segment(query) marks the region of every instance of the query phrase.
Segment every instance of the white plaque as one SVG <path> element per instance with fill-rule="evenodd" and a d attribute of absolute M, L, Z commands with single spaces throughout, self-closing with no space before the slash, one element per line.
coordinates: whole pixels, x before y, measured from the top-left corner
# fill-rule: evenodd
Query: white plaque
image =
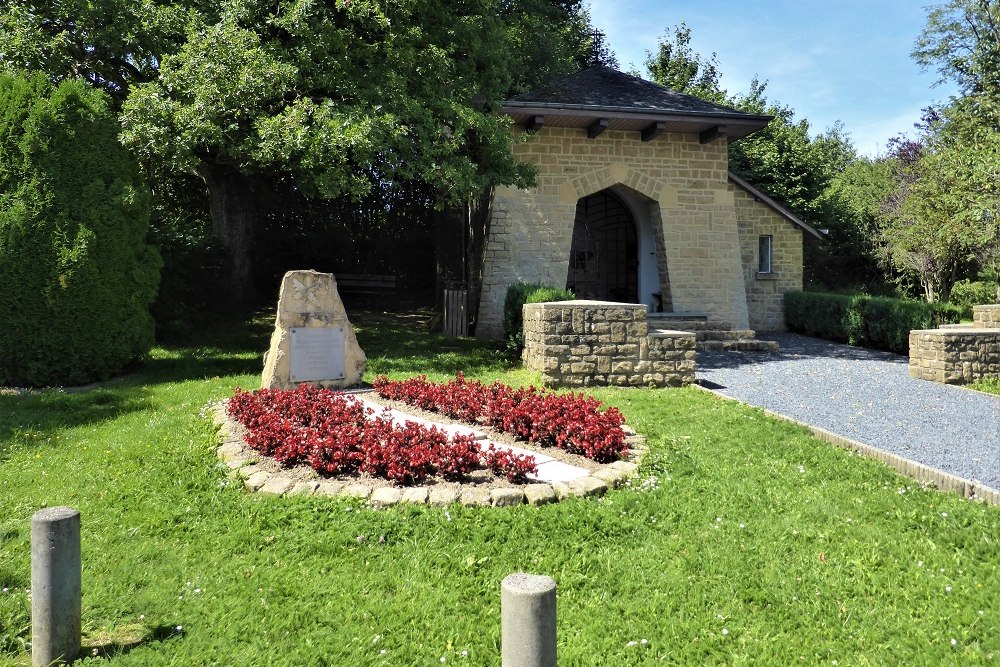
<path fill-rule="evenodd" d="M 291 329 L 290 348 L 290 381 L 295 382 L 307 382 L 344 379 L 345 375 L 345 339 L 343 327 L 328 327 L 316 328 L 298 327 Z"/>

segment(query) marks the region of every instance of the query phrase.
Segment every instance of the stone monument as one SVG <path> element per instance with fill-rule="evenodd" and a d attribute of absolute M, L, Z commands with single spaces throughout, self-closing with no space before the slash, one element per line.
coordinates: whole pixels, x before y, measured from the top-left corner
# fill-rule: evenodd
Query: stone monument
<path fill-rule="evenodd" d="M 285 273 L 280 290 L 275 327 L 265 360 L 261 388 L 293 389 L 303 382 L 326 388 L 344 388 L 359 384 L 365 370 L 367 359 L 359 344 L 338 292 L 334 274 L 305 270 L 298 270 Z"/>

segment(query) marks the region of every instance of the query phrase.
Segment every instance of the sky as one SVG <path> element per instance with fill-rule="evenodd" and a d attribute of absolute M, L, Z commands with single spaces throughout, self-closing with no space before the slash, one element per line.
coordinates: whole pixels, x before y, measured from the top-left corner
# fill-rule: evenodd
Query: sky
<path fill-rule="evenodd" d="M 746 93 L 754 76 L 767 83 L 766 98 L 794 109 L 796 121 L 806 118 L 814 135 L 841 121 L 859 153 L 872 157 L 886 153 L 886 141 L 900 134 L 914 135 L 913 124 L 919 120 L 922 107 L 945 101 L 957 91 L 952 84 L 933 85 L 939 76 L 935 70 L 922 71 L 910 54 L 925 23 L 928 4 L 940 4 L 941 0 L 729 0 L 589 0 L 592 23 L 603 32 L 623 71 L 637 70 L 648 79 L 644 63 L 647 51 L 656 51 L 658 39 L 683 20 L 691 30 L 691 48 L 706 58 L 716 53 L 723 87 L 731 94 Z"/>

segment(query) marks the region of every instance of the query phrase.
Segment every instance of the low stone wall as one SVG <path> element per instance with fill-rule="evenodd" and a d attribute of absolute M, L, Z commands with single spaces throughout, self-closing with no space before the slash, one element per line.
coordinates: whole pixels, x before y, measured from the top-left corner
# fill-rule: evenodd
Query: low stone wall
<path fill-rule="evenodd" d="M 646 305 L 591 301 L 566 301 L 525 305 L 523 311 L 525 346 L 523 359 L 527 368 L 541 372 L 545 385 L 570 387 L 612 385 L 619 386 L 679 386 L 693 383 L 695 375 L 695 334 L 686 332 L 660 331 L 648 334 L 647 309 Z"/>
<path fill-rule="evenodd" d="M 978 305 L 973 307 L 973 327 L 977 329 L 1000 329 L 1000 304 L 994 305 Z"/>
<path fill-rule="evenodd" d="M 1000 328 L 968 328 L 960 329 L 915 330 L 910 332 L 909 347 L 910 352 L 909 373 L 911 377 L 951 384 L 967 384 L 986 377 L 1000 377 Z"/>

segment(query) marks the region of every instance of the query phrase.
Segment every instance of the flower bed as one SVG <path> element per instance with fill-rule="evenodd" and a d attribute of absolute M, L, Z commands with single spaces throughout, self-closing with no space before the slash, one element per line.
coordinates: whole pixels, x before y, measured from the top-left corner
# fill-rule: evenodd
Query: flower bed
<path fill-rule="evenodd" d="M 424 375 L 396 382 L 379 375 L 372 385 L 382 398 L 401 401 L 424 410 L 435 412 L 466 422 L 487 425 L 542 446 L 555 446 L 574 454 L 580 454 L 601 463 L 618 460 L 625 457 L 628 451 L 623 429 L 624 417 L 615 407 L 601 412 L 601 402 L 581 394 L 557 394 L 532 387 L 515 389 L 497 382 L 487 385 L 477 381 L 468 381 L 460 373 L 455 380 L 440 384 L 429 381 Z"/>
<path fill-rule="evenodd" d="M 538 473 L 534 457 L 494 449 L 492 445 L 485 450 L 472 437 L 459 435 L 451 438 L 433 426 L 429 428 L 409 422 L 402 426 L 394 425 L 387 414 L 377 415 L 348 394 L 301 385 L 293 390 L 260 389 L 252 392 L 238 391 L 228 402 L 227 413 L 247 429 L 247 445 L 287 466 L 306 463 L 323 475 L 353 475 L 364 473 L 408 485 L 420 483 L 430 475 L 438 475 L 449 480 L 461 480 L 473 470 L 485 467 L 514 483 L 526 483 L 528 474 Z"/>

